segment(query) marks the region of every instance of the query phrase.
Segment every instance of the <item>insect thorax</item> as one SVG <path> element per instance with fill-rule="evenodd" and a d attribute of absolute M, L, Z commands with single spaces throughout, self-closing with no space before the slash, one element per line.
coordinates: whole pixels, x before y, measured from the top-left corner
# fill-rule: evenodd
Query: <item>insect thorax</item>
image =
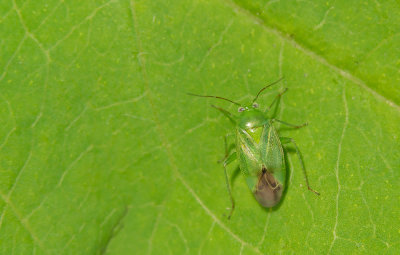
<path fill-rule="evenodd" d="M 263 133 L 263 130 L 269 127 L 269 124 L 268 119 L 264 118 L 259 118 L 248 120 L 247 121 L 243 120 L 239 123 L 238 124 L 238 134 L 247 136 L 251 137 L 253 141 L 255 144 L 259 144 Z"/>
<path fill-rule="evenodd" d="M 237 124 L 237 127 L 241 129 L 248 130 L 251 132 L 256 128 L 261 127 L 268 123 L 268 119 L 264 114 L 264 113 L 256 109 L 250 109 L 240 113 Z"/>

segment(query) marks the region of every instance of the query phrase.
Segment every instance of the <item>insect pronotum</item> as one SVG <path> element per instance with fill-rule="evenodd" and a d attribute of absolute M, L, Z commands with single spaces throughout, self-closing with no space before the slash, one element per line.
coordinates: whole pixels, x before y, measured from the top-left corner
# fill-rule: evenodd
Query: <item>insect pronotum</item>
<path fill-rule="evenodd" d="M 280 201 L 285 188 L 286 172 L 283 144 L 291 143 L 294 147 L 300 162 L 308 189 L 318 195 L 320 194 L 311 188 L 309 184 L 304 164 L 299 150 L 293 138 L 285 137 L 280 137 L 273 124 L 275 121 L 293 128 L 299 128 L 307 125 L 307 123 L 300 125 L 293 125 L 275 118 L 274 113 L 270 113 L 270 110 L 273 105 L 278 105 L 279 99 L 287 90 L 287 88 L 276 96 L 268 108 L 264 111 L 260 110 L 256 101 L 262 92 L 266 89 L 284 79 L 280 79 L 262 88 L 249 105 L 242 105 L 229 99 L 217 96 L 201 95 L 187 93 L 192 96 L 214 98 L 224 100 L 239 106 L 237 116 L 224 109 L 215 105 L 211 105 L 223 114 L 235 125 L 236 147 L 235 151 L 229 152 L 226 136 L 225 137 L 225 156 L 221 161 L 224 167 L 224 171 L 227 189 L 231 202 L 231 207 L 228 219 L 230 218 L 234 210 L 235 206 L 227 173 L 226 166 L 234 161 L 239 160 L 239 165 L 242 173 L 246 180 L 248 186 L 254 195 L 259 204 L 267 208 L 276 206 Z"/>

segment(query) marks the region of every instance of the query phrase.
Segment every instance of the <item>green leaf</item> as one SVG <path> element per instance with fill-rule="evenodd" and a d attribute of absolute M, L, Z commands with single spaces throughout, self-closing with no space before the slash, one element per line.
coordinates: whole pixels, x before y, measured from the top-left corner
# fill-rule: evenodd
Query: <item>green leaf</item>
<path fill-rule="evenodd" d="M 400 248 L 400 220 L 398 216 L 400 201 L 400 130 L 399 51 L 400 47 L 398 5 L 395 1 L 327 1 L 213 1 L 28 1 L 8 0 L 0 4 L 0 217 L 0 254 L 169 254 L 395 254 Z M 294 138 L 302 152 L 311 186 L 322 194 L 318 197 L 307 190 L 298 160 L 292 149 L 288 148 L 288 185 L 286 195 L 278 208 L 270 211 L 259 206 L 234 166 L 229 167 L 236 207 L 231 220 L 226 219 L 230 205 L 222 168 L 217 162 L 224 155 L 223 136 L 235 130 L 227 119 L 209 105 L 214 104 L 236 113 L 236 107 L 224 101 L 186 96 L 186 92 L 221 96 L 245 103 L 249 102 L 260 88 L 282 76 L 286 79 L 265 93 L 258 101 L 265 108 L 284 87 L 290 88 L 282 99 L 278 113 L 279 118 L 290 123 L 308 122 L 310 126 L 297 130 L 280 128 L 281 135 Z"/>

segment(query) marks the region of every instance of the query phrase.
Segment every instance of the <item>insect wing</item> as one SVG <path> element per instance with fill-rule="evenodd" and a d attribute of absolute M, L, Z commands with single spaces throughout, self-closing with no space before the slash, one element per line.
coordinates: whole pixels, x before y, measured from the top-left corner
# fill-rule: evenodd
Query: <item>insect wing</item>
<path fill-rule="evenodd" d="M 254 194 L 256 199 L 262 206 L 267 207 L 272 207 L 279 203 L 280 200 L 282 195 L 283 190 L 283 186 L 279 183 L 273 175 L 273 174 L 269 172 L 265 169 L 263 169 L 258 181 Z"/>
<path fill-rule="evenodd" d="M 280 183 L 283 183 L 285 179 L 285 174 L 284 155 L 283 148 L 278 135 L 274 126 L 270 125 L 264 128 L 261 140 L 262 140 L 260 147 L 261 159 L 266 170 L 274 174 L 275 178 L 277 178 Z"/>
<path fill-rule="evenodd" d="M 239 153 L 240 166 L 242 173 L 246 176 L 250 175 L 253 176 L 257 175 L 257 172 L 261 170 L 262 164 L 260 155 L 259 150 L 259 146 L 249 134 L 244 130 L 239 129 L 237 132 L 237 150 Z"/>
<path fill-rule="evenodd" d="M 284 187 L 286 172 L 284 162 L 284 152 L 278 135 L 275 129 L 272 125 L 266 125 L 263 131 L 260 145 L 260 149 L 262 165 L 262 169 L 259 174 L 256 189 L 254 190 L 254 194 L 258 202 L 265 207 L 273 207 L 280 201 Z"/>

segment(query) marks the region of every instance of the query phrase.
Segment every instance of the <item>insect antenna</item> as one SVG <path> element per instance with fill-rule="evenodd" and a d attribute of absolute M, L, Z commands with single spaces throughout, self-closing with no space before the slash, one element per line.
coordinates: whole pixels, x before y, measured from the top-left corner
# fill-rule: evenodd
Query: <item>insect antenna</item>
<path fill-rule="evenodd" d="M 281 80 L 285 78 L 283 77 L 280 78 L 274 82 L 262 88 L 258 93 L 252 102 L 253 103 L 257 100 L 259 96 L 263 91 L 269 87 L 274 85 L 281 81 Z"/>
<path fill-rule="evenodd" d="M 242 105 L 229 99 L 217 96 L 203 95 L 199 95 L 191 93 L 185 93 L 192 96 L 202 97 L 213 98 L 215 98 L 225 100 L 232 103 L 237 105 L 240 106 Z"/>

